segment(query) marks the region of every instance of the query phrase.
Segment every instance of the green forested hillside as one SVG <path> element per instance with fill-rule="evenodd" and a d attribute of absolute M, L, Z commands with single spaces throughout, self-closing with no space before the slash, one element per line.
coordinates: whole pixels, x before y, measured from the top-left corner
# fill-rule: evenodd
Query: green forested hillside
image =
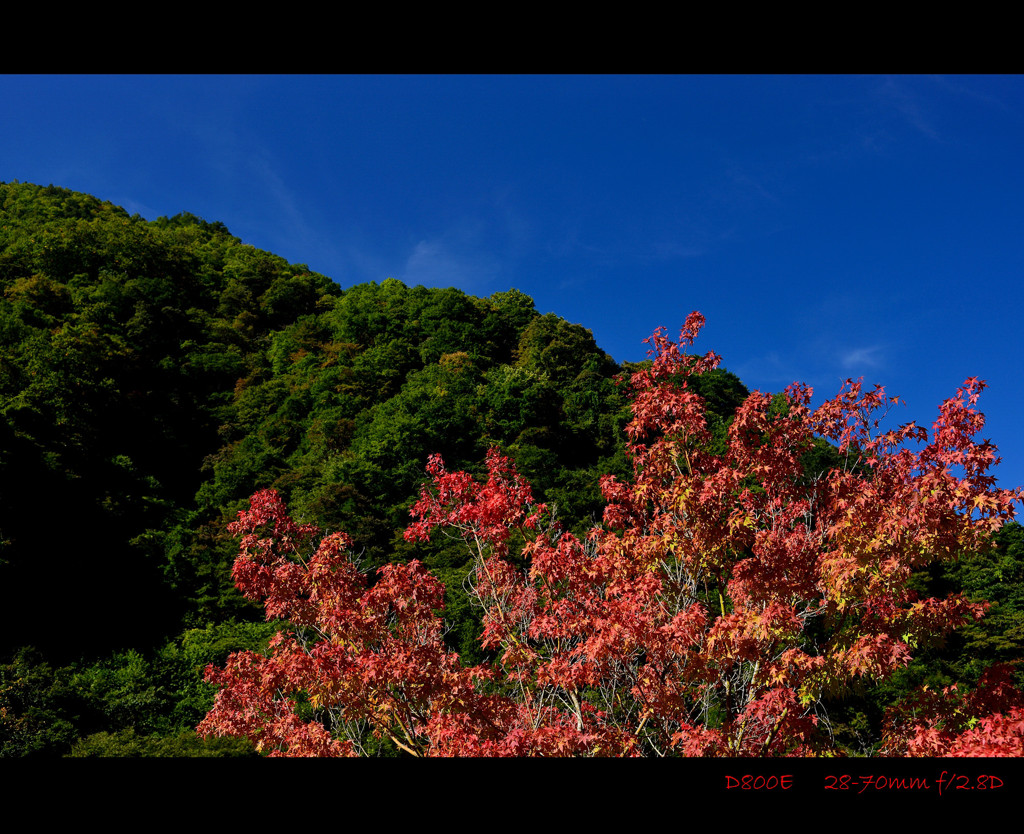
<path fill-rule="evenodd" d="M 274 628 L 235 591 L 229 572 L 238 547 L 225 528 L 257 488 L 279 489 L 297 519 L 349 532 L 368 567 L 414 557 L 424 560 L 446 584 L 450 642 L 469 660 L 478 653 L 476 616 L 460 588 L 468 567 L 462 550 L 442 544 L 410 544 L 401 537 L 429 455 L 439 451 L 451 468 L 479 470 L 487 447 L 500 445 L 568 527 L 583 530 L 600 518 L 599 475 L 626 472 L 622 430 L 630 414 L 622 367 L 600 349 L 587 328 L 538 311 L 530 298 L 514 289 L 477 299 L 454 289 L 411 288 L 393 279 L 343 289 L 329 278 L 242 243 L 223 226 L 186 214 L 150 222 L 96 198 L 51 186 L 0 183 L 0 585 L 6 593 L 8 614 L 0 648 L 0 755 L 235 755 L 250 752 L 238 744 L 200 742 L 191 731 L 211 702 L 200 670 L 239 648 L 261 646 Z M 978 675 L 981 660 L 1020 658 L 1024 601 L 1020 528 L 1013 524 L 1001 534 L 1002 550 L 919 580 L 997 598 L 992 617 L 906 673 L 949 681 Z M 734 375 L 720 370 L 699 381 L 719 437 L 748 391 Z M 879 705 L 868 699 L 838 705 L 852 748 L 868 746 Z"/>

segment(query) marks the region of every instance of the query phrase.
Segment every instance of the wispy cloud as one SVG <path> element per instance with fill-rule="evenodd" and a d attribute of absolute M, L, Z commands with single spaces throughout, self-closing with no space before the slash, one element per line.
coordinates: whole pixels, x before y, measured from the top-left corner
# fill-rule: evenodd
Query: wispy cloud
<path fill-rule="evenodd" d="M 850 349 L 841 353 L 840 362 L 843 368 L 848 371 L 863 368 L 878 368 L 884 364 L 884 358 L 882 354 L 883 346 L 875 345 Z"/>
<path fill-rule="evenodd" d="M 777 351 L 770 352 L 734 363 L 728 363 L 728 370 L 734 373 L 752 389 L 758 389 L 764 391 L 778 391 L 793 382 L 805 380 L 807 374 L 803 374 L 797 364 Z"/>
<path fill-rule="evenodd" d="M 770 190 L 765 184 L 766 176 L 755 177 L 737 165 L 731 165 L 725 173 L 731 184 L 733 193 L 732 199 L 745 202 L 762 201 L 777 206 L 782 205 L 782 201 L 777 194 Z"/>
<path fill-rule="evenodd" d="M 913 90 L 910 84 L 892 77 L 887 77 L 883 82 L 879 90 L 883 100 L 899 114 L 903 121 L 930 139 L 937 142 L 946 141 L 934 125 L 933 120 L 919 93 Z"/>
<path fill-rule="evenodd" d="M 264 151 L 253 154 L 249 160 L 249 166 L 260 182 L 262 187 L 278 210 L 274 212 L 281 221 L 281 231 L 290 239 L 293 246 L 297 244 L 305 246 L 316 240 L 317 233 L 306 220 L 299 206 L 301 201 L 278 172 L 271 159 L 269 153 Z"/>
<path fill-rule="evenodd" d="M 998 79 L 985 78 L 989 85 L 989 89 L 982 89 L 970 79 L 966 79 L 962 77 L 936 76 L 931 78 L 939 88 L 944 91 L 980 104 L 986 108 L 1013 117 L 1019 122 L 1023 116 L 1017 107 L 1012 106 L 1000 96 L 991 92 L 993 82 L 999 90 Z M 1014 76 L 1003 79 L 1010 85 L 1016 86 L 1018 79 Z M 1007 85 L 1006 92 L 1013 93 L 1012 88 Z"/>
<path fill-rule="evenodd" d="M 443 238 L 421 239 L 415 246 L 405 262 L 400 278 L 408 285 L 422 285 L 430 287 L 446 287 L 453 286 L 468 292 L 481 292 L 488 288 L 501 271 L 500 265 L 493 257 L 471 248 L 460 247 Z"/>
<path fill-rule="evenodd" d="M 534 228 L 530 219 L 518 210 L 510 193 L 502 192 L 475 202 L 473 213 L 463 215 L 437 231 L 421 236 L 408 254 L 398 277 L 407 284 L 440 287 L 454 286 L 472 294 L 489 294 L 495 290 L 509 288 L 498 284 L 515 271 L 515 265 L 532 252 L 536 245 Z"/>

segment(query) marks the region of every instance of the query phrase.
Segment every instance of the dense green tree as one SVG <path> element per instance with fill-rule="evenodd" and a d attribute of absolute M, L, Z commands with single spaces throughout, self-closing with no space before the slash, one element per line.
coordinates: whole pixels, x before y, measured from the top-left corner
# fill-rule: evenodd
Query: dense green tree
<path fill-rule="evenodd" d="M 68 667 L 54 669 L 34 648 L 26 646 L 18 650 L 8 663 L 0 663 L 0 757 L 57 756 L 65 754 L 78 736 L 77 724 L 78 700 L 69 682 L 74 670 Z"/>
<path fill-rule="evenodd" d="M 147 757 L 160 758 L 253 757 L 259 756 L 246 740 L 220 738 L 201 739 L 194 731 L 184 730 L 171 736 L 141 735 L 131 728 L 114 732 L 102 731 L 76 741 L 67 755 L 73 758 Z"/>

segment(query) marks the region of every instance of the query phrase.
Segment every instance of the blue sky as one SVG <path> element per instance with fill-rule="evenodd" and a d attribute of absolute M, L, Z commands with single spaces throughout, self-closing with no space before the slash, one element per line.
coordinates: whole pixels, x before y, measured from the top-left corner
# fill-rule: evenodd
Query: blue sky
<path fill-rule="evenodd" d="M 185 211 L 225 224 L 240 239 L 332 277 L 343 286 L 386 278 L 485 295 L 515 287 L 535 298 L 537 308 L 591 328 L 599 345 L 620 361 L 645 357 L 644 338 L 662 324 L 675 335 L 689 311 L 699 309 L 708 319 L 699 349 L 715 350 L 749 388 L 776 392 L 797 379 L 814 386 L 816 402 L 835 393 L 847 376 L 881 384 L 908 404 L 889 413 L 892 426 L 911 420 L 931 426 L 938 404 L 971 375 L 989 381 L 980 404 L 1004 462 L 995 470 L 1002 486 L 1024 485 L 1022 338 L 1024 247 L 1024 77 L 1008 76 L 442 76 L 51 76 L 0 76 L 0 179 L 57 185 L 94 194 L 150 219 Z"/>

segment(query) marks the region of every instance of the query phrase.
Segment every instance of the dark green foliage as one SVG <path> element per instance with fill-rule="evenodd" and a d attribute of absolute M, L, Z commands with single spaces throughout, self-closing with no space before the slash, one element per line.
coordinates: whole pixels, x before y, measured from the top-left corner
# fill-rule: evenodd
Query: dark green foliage
<path fill-rule="evenodd" d="M 1017 686 L 1024 686 L 1024 600 L 1024 527 L 1015 522 L 1003 526 L 993 539 L 993 547 L 981 553 L 966 554 L 955 562 L 942 564 L 936 569 L 917 578 L 923 596 L 962 592 L 973 601 L 988 601 L 990 606 L 982 620 L 969 623 L 957 630 L 945 644 L 934 647 L 922 657 L 922 665 L 949 682 L 965 681 L 974 682 L 989 665 L 996 662 L 1018 664 L 1015 675 Z"/>
<path fill-rule="evenodd" d="M 0 757 L 57 756 L 66 753 L 79 735 L 76 727 L 79 702 L 70 684 L 71 668 L 52 668 L 35 649 L 24 647 L 15 654 L 9 663 L 0 665 Z"/>
<path fill-rule="evenodd" d="M 75 742 L 68 756 L 75 758 L 120 757 L 175 757 L 259 757 L 247 740 L 234 738 L 200 738 L 193 730 L 185 730 L 171 736 L 140 735 L 132 728 L 111 733 L 106 731 L 93 734 Z"/>
<path fill-rule="evenodd" d="M 958 639 L 963 641 L 963 660 L 974 675 L 980 670 L 978 665 L 993 661 L 1020 663 L 1024 656 L 1024 528 L 1017 522 L 1003 527 L 995 537 L 996 548 L 973 559 L 967 559 L 949 566 L 948 578 L 951 584 L 958 586 L 972 599 L 989 601 L 991 605 L 983 621 L 967 625 L 958 635 Z M 1024 686 L 1024 664 L 1016 670 L 1018 685 Z"/>
<path fill-rule="evenodd" d="M 92 663 L 79 662 L 55 668 L 34 648 L 26 647 L 15 653 L 10 663 L 0 664 L 0 757 L 27 757 L 74 755 L 219 756 L 252 754 L 248 746 L 201 741 L 192 730 L 213 704 L 213 689 L 202 680 L 202 670 L 210 663 L 222 665 L 230 652 L 242 650 L 262 651 L 276 628 L 273 624 L 228 622 L 187 631 L 147 659 L 136 650 L 119 651 Z"/>
<path fill-rule="evenodd" d="M 61 617 L 33 617 L 40 601 L 27 594 L 16 598 L 1 648 L 7 651 L 26 641 L 66 659 L 118 644 L 126 621 L 133 623 L 131 639 L 136 647 L 156 644 L 184 613 L 175 585 L 165 583 L 164 538 L 205 481 L 202 462 L 220 447 L 221 413 L 239 379 L 250 374 L 256 356 L 262 357 L 271 328 L 323 310 L 341 291 L 332 281 L 241 244 L 220 224 L 208 224 L 189 214 L 149 223 L 109 204 L 61 189 L 16 184 L 0 186 L 3 213 L 0 228 L 0 401 L 0 560 L 6 563 L 4 582 L 19 588 L 42 587 L 41 576 L 47 576 L 48 603 Z M 67 621 L 86 625 L 68 632 Z"/>

